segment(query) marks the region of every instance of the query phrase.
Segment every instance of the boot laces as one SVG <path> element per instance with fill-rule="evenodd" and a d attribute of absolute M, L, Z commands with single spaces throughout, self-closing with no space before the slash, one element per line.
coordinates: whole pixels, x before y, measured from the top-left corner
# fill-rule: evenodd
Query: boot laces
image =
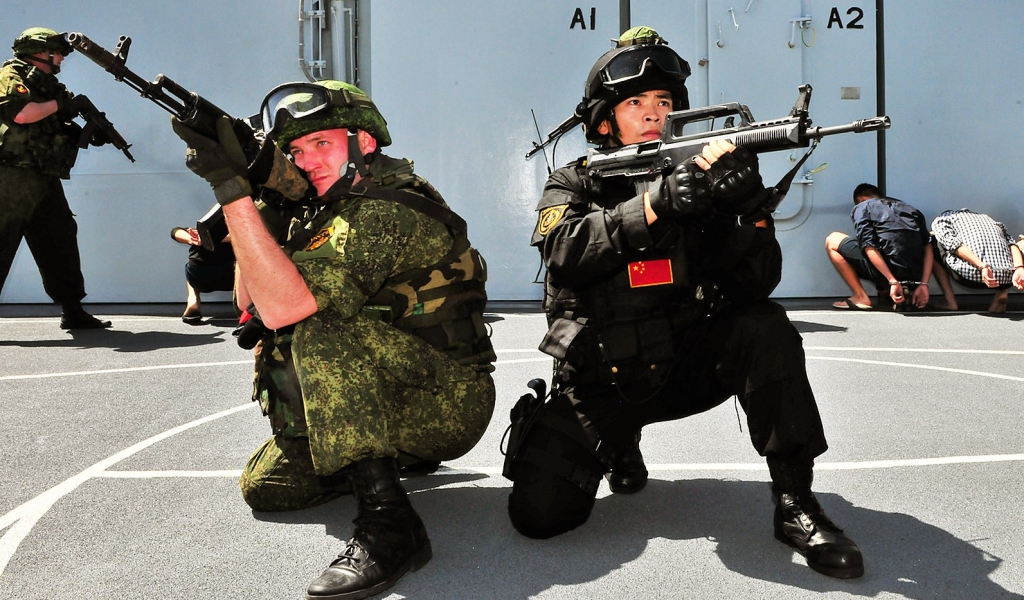
<path fill-rule="evenodd" d="M 345 547 L 335 560 L 330 565 L 335 566 L 346 567 L 358 570 L 362 564 L 366 561 L 368 554 L 364 548 L 353 540 L 349 540 Z"/>

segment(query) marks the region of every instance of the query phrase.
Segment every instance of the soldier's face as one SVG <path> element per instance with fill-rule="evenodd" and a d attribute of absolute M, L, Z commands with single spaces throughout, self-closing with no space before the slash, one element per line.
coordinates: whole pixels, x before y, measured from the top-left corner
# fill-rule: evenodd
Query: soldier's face
<path fill-rule="evenodd" d="M 615 120 L 619 130 L 619 138 L 622 144 L 626 145 L 659 139 L 664 128 L 666 115 L 672 110 L 672 94 L 665 90 L 652 90 L 638 94 L 623 101 L 614 107 L 612 116 Z M 611 123 L 607 120 L 599 126 L 598 131 L 604 135 L 612 133 Z"/>
<path fill-rule="evenodd" d="M 348 129 L 340 128 L 314 132 L 293 140 L 289 145 L 288 150 L 298 168 L 304 171 L 319 195 L 325 194 L 347 171 L 349 161 L 348 142 Z M 359 130 L 357 134 L 357 140 L 361 152 L 365 155 L 373 152 L 376 148 L 376 140 L 365 131 Z M 360 180 L 357 174 L 355 181 Z"/>
<path fill-rule="evenodd" d="M 304 171 L 319 195 L 323 195 L 331 186 L 339 180 L 347 168 L 348 152 L 347 129 L 333 129 L 314 132 L 293 140 L 288 147 L 297 167 Z"/>

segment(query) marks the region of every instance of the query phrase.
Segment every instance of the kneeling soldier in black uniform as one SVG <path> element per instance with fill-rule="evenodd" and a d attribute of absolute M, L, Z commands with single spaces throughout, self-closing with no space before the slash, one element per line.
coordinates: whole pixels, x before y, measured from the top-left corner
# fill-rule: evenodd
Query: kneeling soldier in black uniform
<path fill-rule="evenodd" d="M 813 460 L 828 449 L 819 414 L 807 377 L 801 338 L 781 307 L 767 299 L 781 278 L 781 253 L 766 206 L 773 193 L 762 185 L 756 156 L 727 142 L 706 145 L 701 156 L 677 166 L 670 176 L 592 178 L 582 159 L 552 173 L 545 186 L 533 241 L 547 266 L 545 306 L 551 327 L 540 348 L 556 358 L 557 374 L 552 397 L 513 432 L 506 473 L 514 482 L 508 508 L 512 524 L 527 537 L 546 538 L 571 530 L 588 520 L 602 474 L 612 472 L 612 491 L 637 491 L 647 477 L 637 443 L 640 429 L 648 423 L 679 419 L 709 410 L 735 394 L 746 413 L 751 440 L 769 466 L 775 503 L 775 537 L 803 553 L 812 569 L 833 577 L 851 578 L 863 575 L 861 550 L 825 514 L 811 491 Z M 669 111 L 689 108 L 685 81 L 690 67 L 650 28 L 634 28 L 593 65 L 578 112 L 588 141 L 606 148 L 659 139 Z M 737 226 L 740 215 L 753 224 Z"/>

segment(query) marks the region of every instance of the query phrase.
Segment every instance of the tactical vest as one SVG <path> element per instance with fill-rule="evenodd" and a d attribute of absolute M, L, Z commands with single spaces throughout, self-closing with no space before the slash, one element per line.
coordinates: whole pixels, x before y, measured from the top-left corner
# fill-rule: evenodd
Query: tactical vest
<path fill-rule="evenodd" d="M 45 174 L 57 176 L 68 180 L 79 150 L 77 143 L 81 133 L 81 127 L 74 123 L 64 123 L 55 114 L 34 123 L 20 124 L 4 119 L 0 124 L 0 164 L 17 167 L 37 169 Z M 29 102 L 46 102 L 68 93 L 65 86 L 59 82 L 55 76 L 46 73 L 20 59 L 6 61 L 0 69 L 0 93 L 9 98 L 20 89 L 28 89 L 25 100 Z"/>
<path fill-rule="evenodd" d="M 445 224 L 454 239 L 450 250 L 435 265 L 398 274 L 385 281 L 381 289 L 365 303 L 364 311 L 420 338 L 449 356 L 460 365 L 488 365 L 496 359 L 483 318 L 487 298 L 485 290 L 486 264 L 479 252 L 471 247 L 463 220 L 448 208 L 440 194 L 426 181 L 413 173 L 411 162 L 378 155 L 371 165 L 371 177 L 367 184 L 362 181 L 351 188 L 345 195 L 394 201 Z"/>
<path fill-rule="evenodd" d="M 545 278 L 545 308 L 550 327 L 540 346 L 541 351 L 563 362 L 572 375 L 572 383 L 622 383 L 641 378 L 647 379 L 652 386 L 657 386 L 670 371 L 693 324 L 711 310 L 690 260 L 693 254 L 695 238 L 688 237 L 688 232 L 682 232 L 661 250 L 651 249 L 625 265 L 612 275 L 577 288 L 564 287 L 548 273 Z M 591 193 L 604 193 L 603 198 L 609 199 L 634 192 L 630 188 L 598 190 L 597 185 L 585 173 L 580 164 L 576 167 L 584 202 Z M 590 210 L 599 209 L 595 203 Z"/>

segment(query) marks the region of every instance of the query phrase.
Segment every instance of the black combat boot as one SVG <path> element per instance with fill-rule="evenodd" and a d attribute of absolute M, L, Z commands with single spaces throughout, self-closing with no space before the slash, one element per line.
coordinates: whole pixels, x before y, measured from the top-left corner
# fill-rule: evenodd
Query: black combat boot
<path fill-rule="evenodd" d="M 777 539 L 794 548 L 804 556 L 809 567 L 818 572 L 833 577 L 846 579 L 860 577 L 864 572 L 862 554 L 855 542 L 828 518 L 810 489 L 813 476 L 813 460 L 781 459 L 769 457 L 768 464 L 773 481 L 772 490 L 775 503 L 774 522 L 774 534 Z"/>
<path fill-rule="evenodd" d="M 62 314 L 60 322 L 60 328 L 65 329 L 99 329 L 111 327 L 112 323 L 109 321 L 102 321 L 94 317 L 86 312 L 79 301 L 62 303 Z"/>
<path fill-rule="evenodd" d="M 354 534 L 336 560 L 307 588 L 307 600 L 357 600 L 375 595 L 389 588 L 407 571 L 416 571 L 428 562 L 433 555 L 424 525 L 412 507 L 405 491 L 400 484 L 397 463 L 392 457 L 365 460 L 354 463 L 347 468 L 358 505 Z"/>
<path fill-rule="evenodd" d="M 639 446 L 641 435 L 638 431 L 635 440 L 615 458 L 611 471 L 605 475 L 612 493 L 623 494 L 632 494 L 641 491 L 646 485 L 648 478 L 648 473 Z"/>

